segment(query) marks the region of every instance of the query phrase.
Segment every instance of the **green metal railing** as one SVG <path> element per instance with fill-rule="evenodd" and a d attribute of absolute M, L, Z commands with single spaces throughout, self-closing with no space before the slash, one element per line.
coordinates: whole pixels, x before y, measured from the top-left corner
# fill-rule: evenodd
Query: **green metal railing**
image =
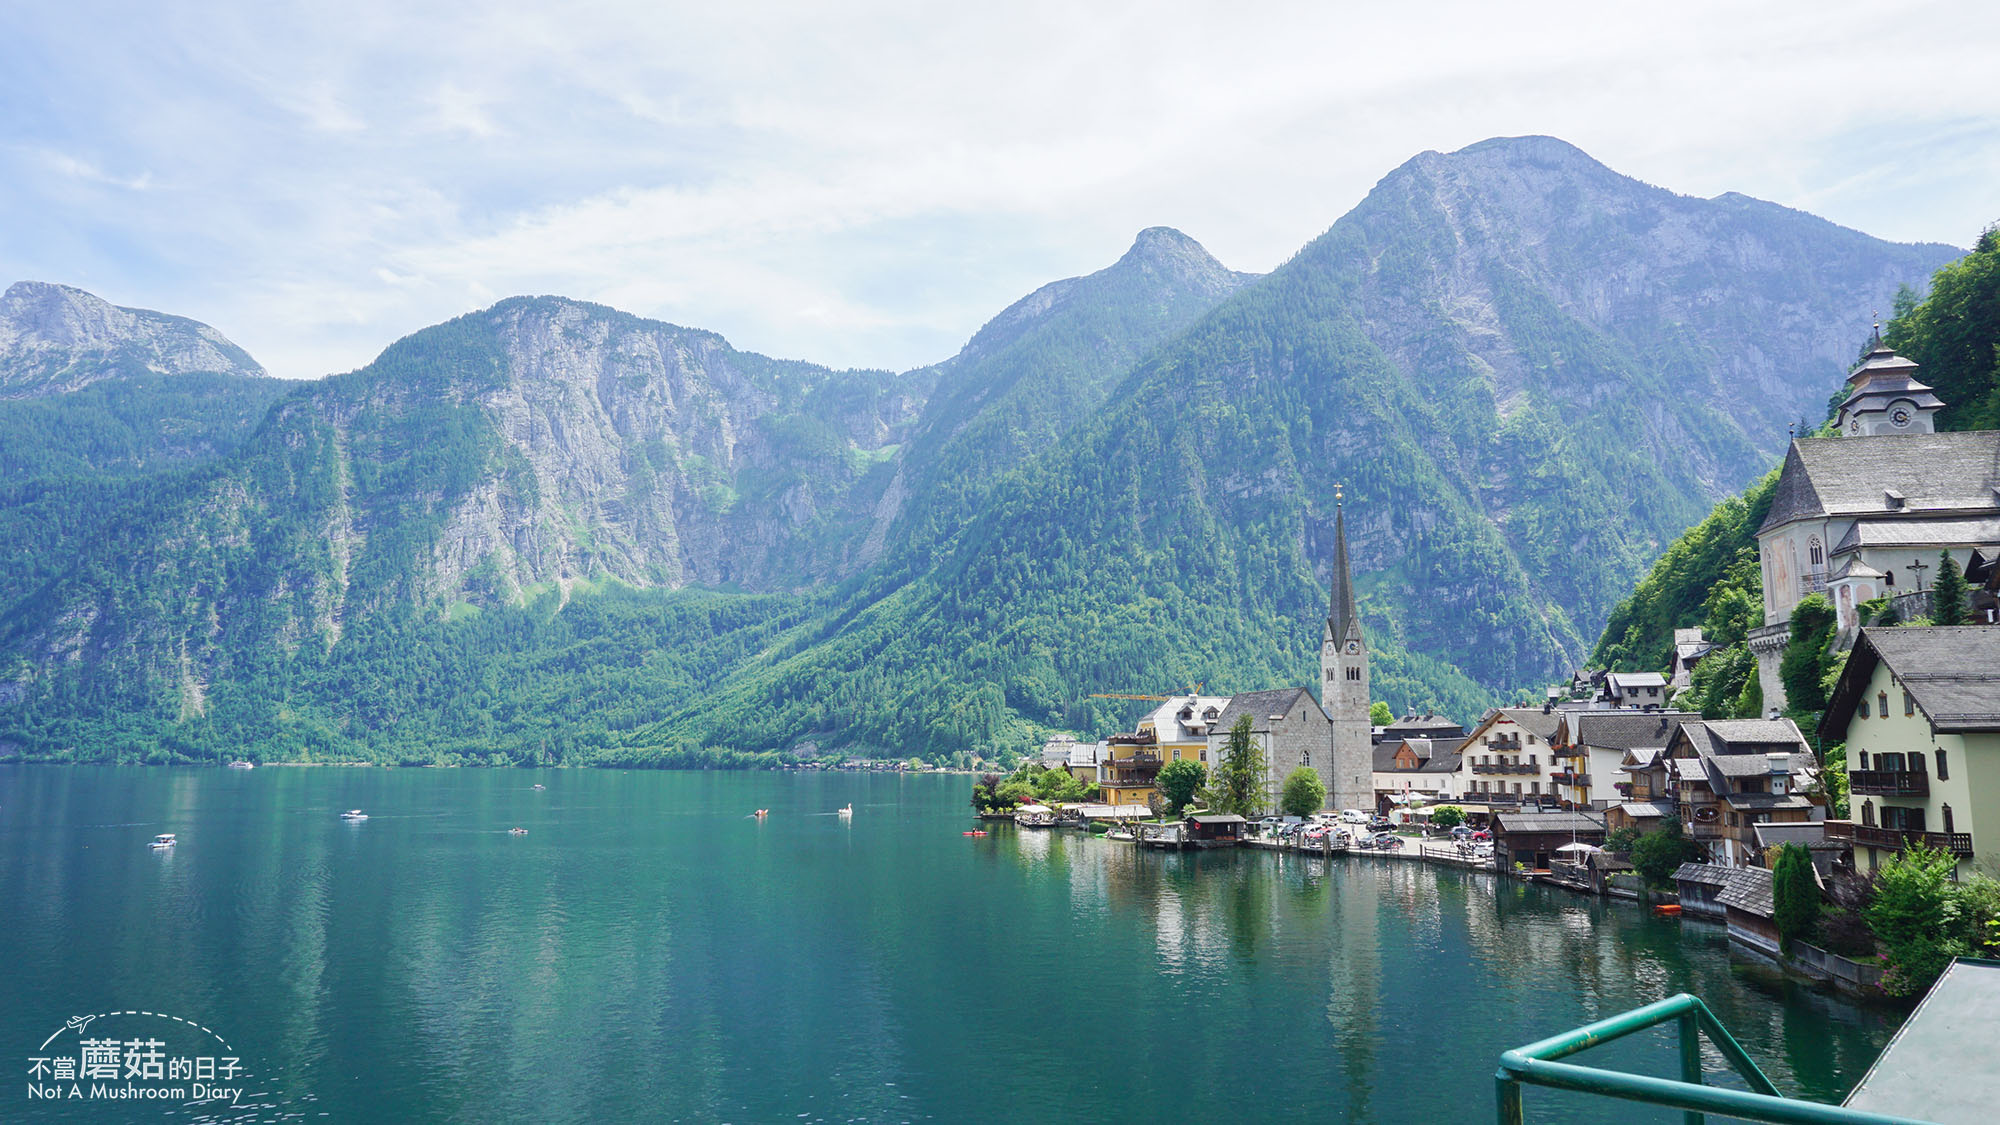
<path fill-rule="evenodd" d="M 1918 1121 L 1785 1098 L 1701 1000 L 1689 994 L 1681 994 L 1502 1054 L 1496 1076 L 1499 1125 L 1525 1125 L 1522 1085 L 1542 1086 L 1684 1110 L 1684 1125 L 1701 1125 L 1707 1112 L 1749 1121 L 1832 1125 L 1925 1125 Z M 1677 1022 L 1681 1077 L 1679 1081 L 1554 1061 L 1598 1045 L 1671 1021 Z M 1749 1092 L 1703 1085 L 1701 1038 L 1703 1031 L 1751 1088 Z"/>

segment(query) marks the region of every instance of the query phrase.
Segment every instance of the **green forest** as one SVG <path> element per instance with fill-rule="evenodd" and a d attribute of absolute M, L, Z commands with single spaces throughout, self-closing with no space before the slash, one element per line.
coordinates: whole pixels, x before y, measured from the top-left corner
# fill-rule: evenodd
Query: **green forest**
<path fill-rule="evenodd" d="M 1691 688 L 1676 703 L 1710 717 L 1755 717 L 1764 711 L 1746 633 L 1762 623 L 1762 590 L 1755 535 L 1769 509 L 1779 473 L 1774 469 L 1741 495 L 1729 499 L 1672 544 L 1632 592 L 1612 613 L 1591 657 L 1593 666 L 1666 670 L 1671 659 L 1673 629 L 1700 626 L 1717 650 L 1696 667 Z M 1922 300 L 1906 287 L 1897 297 L 1894 315 L 1882 330 L 1884 342 L 1922 365 L 1917 377 L 1935 388 L 1946 404 L 1937 421 L 1940 431 L 2000 428 L 2000 229 L 1987 229 L 1968 256 L 1939 270 Z M 1816 595 L 1803 601 L 1792 619 L 1794 639 L 1781 666 L 1794 714 L 1803 729 L 1815 729 L 1826 682 L 1837 675 L 1843 659 L 1826 651 L 1831 638 L 1832 607 Z M 1845 396 L 1844 386 L 1831 395 L 1828 418 L 1816 436 L 1832 435 L 1832 411 Z"/>
<path fill-rule="evenodd" d="M 0 433 L 23 470 L 0 503 L 0 754 L 75 760 L 366 760 L 388 762 L 757 765 L 842 752 L 961 761 L 1022 752 L 1056 729 L 1096 737 L 1130 725 L 1140 708 L 1094 692 L 1236 691 L 1315 683 L 1335 511 L 1343 497 L 1378 699 L 1470 720 L 1491 705 L 1529 699 L 1584 658 L 1586 637 L 1609 616 L 1599 661 L 1661 666 L 1674 624 L 1706 623 L 1729 639 L 1758 595 L 1740 560 L 1768 499 L 1768 482 L 1710 513 L 1705 472 L 1743 481 L 1763 458 L 1742 426 L 1686 386 L 1710 379 L 1728 334 L 1757 331 L 1740 311 L 1702 333 L 1641 311 L 1590 321 L 1562 294 L 1645 246 L 1645 230 L 1616 207 L 1557 238 L 1463 240 L 1458 205 L 1499 205 L 1417 160 L 1273 274 L 1233 275 L 1174 232 L 1148 231 L 1116 267 L 1042 289 L 989 324 L 955 360 L 911 373 L 839 372 L 736 352 L 718 337 L 555 298 L 518 299 L 412 334 L 362 370 L 287 389 L 262 409 L 236 384 L 147 383 L 0 408 Z M 491 404 L 519 397 L 523 346 L 495 326 L 512 317 L 537 318 L 560 350 L 639 324 L 681 355 L 665 393 L 623 353 L 591 392 L 629 407 L 642 389 L 750 451 L 733 463 L 664 438 L 606 447 L 624 490 L 613 497 L 568 490 Z M 1877 254 L 1884 270 L 1940 260 L 1950 248 L 1892 248 L 1808 217 L 1672 197 L 1594 167 L 1571 172 L 1641 208 L 1709 208 L 1698 219 L 1728 240 L 1777 229 L 1805 272 L 1841 254 Z M 1891 336 L 1936 349 L 1941 369 L 1971 353 L 1933 303 L 1991 273 L 1975 262 L 1900 309 Z M 687 583 L 625 553 L 635 536 L 685 536 L 720 569 Z M 1483 330 L 1438 313 L 1437 277 L 1474 276 Z M 552 512 L 561 525 L 495 548 L 476 539 L 518 512 Z M 1742 686 L 1716 661 L 1713 708 L 1746 707 Z M 705 400 L 697 375 L 737 397 Z M 1663 429 L 1685 456 L 1657 456 Z M 1708 268 L 1675 283 L 1717 284 Z"/>

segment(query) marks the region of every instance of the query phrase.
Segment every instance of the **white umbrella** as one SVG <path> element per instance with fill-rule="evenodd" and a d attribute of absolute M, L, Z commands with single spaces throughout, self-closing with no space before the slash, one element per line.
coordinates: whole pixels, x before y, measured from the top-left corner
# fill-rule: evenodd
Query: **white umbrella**
<path fill-rule="evenodd" d="M 1590 853 L 1602 851 L 1600 847 L 1588 844 L 1574 842 L 1560 847 L 1555 850 L 1559 853 Z"/>

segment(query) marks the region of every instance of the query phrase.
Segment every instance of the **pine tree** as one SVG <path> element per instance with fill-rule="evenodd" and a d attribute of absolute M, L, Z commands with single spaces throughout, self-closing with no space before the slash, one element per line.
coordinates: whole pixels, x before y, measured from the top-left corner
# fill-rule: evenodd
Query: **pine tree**
<path fill-rule="evenodd" d="M 1947 551 L 1942 553 L 1932 593 L 1933 601 L 1933 619 L 1939 626 L 1953 626 L 1965 623 L 1967 584 L 1959 567 Z"/>
<path fill-rule="evenodd" d="M 1796 844 L 1786 844 L 1781 847 L 1773 867 L 1774 922 L 1784 947 L 1788 952 L 1794 940 L 1809 933 L 1817 919 L 1821 903 L 1821 891 L 1813 870 L 1808 849 Z"/>
<path fill-rule="evenodd" d="M 1264 805 L 1265 759 L 1252 733 L 1253 720 L 1249 714 L 1240 715 L 1229 734 L 1222 761 L 1217 764 L 1211 804 L 1220 813 L 1253 816 L 1261 812 Z"/>

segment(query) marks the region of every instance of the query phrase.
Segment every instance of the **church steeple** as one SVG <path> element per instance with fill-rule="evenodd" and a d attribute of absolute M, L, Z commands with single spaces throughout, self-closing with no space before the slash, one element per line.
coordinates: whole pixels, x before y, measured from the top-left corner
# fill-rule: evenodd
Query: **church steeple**
<path fill-rule="evenodd" d="M 1343 497 L 1337 488 L 1335 536 L 1329 607 L 1320 654 L 1322 705 L 1329 720 L 1331 742 L 1327 778 L 1333 808 L 1372 808 L 1374 804 L 1370 718 L 1370 678 L 1369 655 L 1357 608 L 1345 531 Z"/>
<path fill-rule="evenodd" d="M 1360 642 L 1363 638 L 1352 585 L 1344 526 L 1344 506 L 1337 491 L 1335 542 L 1331 595 L 1324 640 L 1334 642 L 1343 646 L 1350 640 Z"/>
<path fill-rule="evenodd" d="M 1847 377 L 1850 393 L 1838 409 L 1838 432 L 1845 436 L 1869 436 L 1885 434 L 1928 433 L 1935 431 L 1935 415 L 1944 405 L 1930 387 L 1915 379 L 1919 364 L 1895 353 L 1882 339 L 1878 323 L 1868 352 Z"/>

